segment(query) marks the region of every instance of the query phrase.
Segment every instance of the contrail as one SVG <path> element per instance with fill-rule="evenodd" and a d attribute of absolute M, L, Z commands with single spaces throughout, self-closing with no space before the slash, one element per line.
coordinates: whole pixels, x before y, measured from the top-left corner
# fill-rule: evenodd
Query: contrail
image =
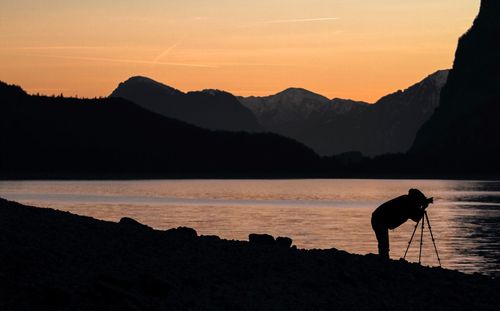
<path fill-rule="evenodd" d="M 141 64 L 152 64 L 172 66 L 192 67 L 201 68 L 218 68 L 217 66 L 204 64 L 179 63 L 169 62 L 160 62 L 143 60 L 123 59 L 104 58 L 96 57 L 88 57 L 66 56 L 44 55 L 37 55 L 40 56 L 51 57 L 65 59 L 81 60 L 92 61 L 100 61 L 118 63 Z"/>
<path fill-rule="evenodd" d="M 156 57 L 153 61 L 153 63 L 158 64 L 161 59 L 169 54 L 172 50 L 178 46 L 179 42 L 177 42 L 175 43 L 166 49 Z"/>
<path fill-rule="evenodd" d="M 296 23 L 307 22 L 326 21 L 330 21 L 337 20 L 340 18 L 334 17 L 326 17 L 324 18 L 319 18 L 299 19 L 295 19 L 279 20 L 275 20 L 264 22 L 266 24 L 271 24 L 290 23 Z"/>

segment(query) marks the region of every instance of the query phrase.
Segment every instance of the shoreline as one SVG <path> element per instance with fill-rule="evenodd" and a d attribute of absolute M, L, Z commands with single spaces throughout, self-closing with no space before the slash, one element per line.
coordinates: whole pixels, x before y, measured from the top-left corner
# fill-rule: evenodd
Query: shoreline
<path fill-rule="evenodd" d="M 272 242 L 268 237 L 256 242 L 223 240 L 215 236 L 198 236 L 194 229 L 182 228 L 160 231 L 126 218 L 117 223 L 104 221 L 46 208 L 31 207 L 0 199 L 0 276 L 0 310 L 103 310 L 301 310 L 379 310 L 396 309 L 495 310 L 499 303 L 500 280 L 476 274 L 471 275 L 451 270 L 425 267 L 399 260 L 384 261 L 373 255 L 356 255 L 335 249 L 297 249 L 285 243 Z"/>
<path fill-rule="evenodd" d="M 496 182 L 500 181 L 500 175 L 493 175 L 449 176 L 406 175 L 403 176 L 399 175 L 364 175 L 362 176 L 297 176 L 293 177 L 287 176 L 268 177 L 258 176 L 236 177 L 199 176 L 184 177 L 176 176 L 128 176 L 126 177 L 122 176 L 118 177 L 108 176 L 70 176 L 66 177 L 62 176 L 50 177 L 8 177 L 0 176 L 0 182 L 33 181 L 122 181 L 148 181 L 171 180 L 260 180 L 442 180 L 453 181 Z"/>

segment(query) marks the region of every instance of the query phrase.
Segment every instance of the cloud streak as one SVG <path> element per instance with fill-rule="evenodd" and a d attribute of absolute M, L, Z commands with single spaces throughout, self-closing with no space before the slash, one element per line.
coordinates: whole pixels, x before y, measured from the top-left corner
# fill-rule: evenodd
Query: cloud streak
<path fill-rule="evenodd" d="M 104 58 L 98 57 L 91 57 L 69 56 L 43 55 L 38 55 L 41 56 L 50 57 L 54 58 L 74 60 L 92 61 L 105 62 L 115 63 L 138 64 L 149 64 L 158 65 L 175 66 L 184 67 L 205 68 L 219 68 L 215 65 L 201 64 L 188 63 L 166 62 L 141 60 L 127 59 Z"/>
<path fill-rule="evenodd" d="M 145 47 L 115 46 L 97 46 L 99 45 L 91 46 L 73 46 L 55 45 L 53 46 L 18 46 L 0 47 L 0 52 L 30 52 L 37 53 L 34 55 L 39 56 L 38 52 L 39 53 L 54 52 L 54 53 L 58 52 L 66 54 L 67 53 L 74 53 L 75 51 L 90 52 L 97 52 L 99 53 L 104 52 L 127 51 L 132 51 L 130 50 L 138 51 L 157 52 L 159 49 L 155 47 Z"/>
<path fill-rule="evenodd" d="M 328 21 L 332 21 L 340 19 L 336 17 L 324 17 L 322 18 L 317 18 L 297 19 L 291 19 L 273 20 L 264 22 L 264 24 L 276 24 L 295 23 L 314 22 Z"/>
<path fill-rule="evenodd" d="M 92 50 L 113 49 L 123 49 L 127 47 L 111 46 L 25 46 L 23 47 L 4 47 L 0 48 L 2 50 Z"/>

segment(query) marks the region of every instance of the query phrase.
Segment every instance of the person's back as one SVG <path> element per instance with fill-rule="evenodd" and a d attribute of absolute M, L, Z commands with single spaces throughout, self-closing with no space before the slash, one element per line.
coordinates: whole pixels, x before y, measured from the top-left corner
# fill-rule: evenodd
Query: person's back
<path fill-rule="evenodd" d="M 378 242 L 379 255 L 385 258 L 389 258 L 389 241 L 388 230 L 397 228 L 409 219 L 418 222 L 422 217 L 426 206 L 428 205 L 429 201 L 422 192 L 416 189 L 410 189 L 408 194 L 393 199 L 379 206 L 372 214 L 372 220 L 371 218 L 372 227 L 376 235 Z"/>

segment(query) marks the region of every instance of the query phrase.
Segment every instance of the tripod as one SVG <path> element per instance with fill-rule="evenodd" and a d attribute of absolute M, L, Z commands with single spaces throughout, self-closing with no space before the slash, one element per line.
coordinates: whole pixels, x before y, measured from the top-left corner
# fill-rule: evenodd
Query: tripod
<path fill-rule="evenodd" d="M 431 237 L 436 255 L 438 260 L 439 266 L 440 267 L 441 267 L 441 263 L 440 258 L 438 252 L 433 234 L 430 223 L 429 218 L 426 211 L 424 211 L 424 213 L 423 217 L 419 220 L 415 226 L 414 230 L 409 242 L 408 241 L 408 246 L 405 252 L 403 259 L 405 259 L 415 234 L 421 220 L 421 228 L 420 242 L 419 259 L 418 263 L 421 264 L 421 260 L 423 241 L 423 235 L 425 224 L 426 221 Z"/>

